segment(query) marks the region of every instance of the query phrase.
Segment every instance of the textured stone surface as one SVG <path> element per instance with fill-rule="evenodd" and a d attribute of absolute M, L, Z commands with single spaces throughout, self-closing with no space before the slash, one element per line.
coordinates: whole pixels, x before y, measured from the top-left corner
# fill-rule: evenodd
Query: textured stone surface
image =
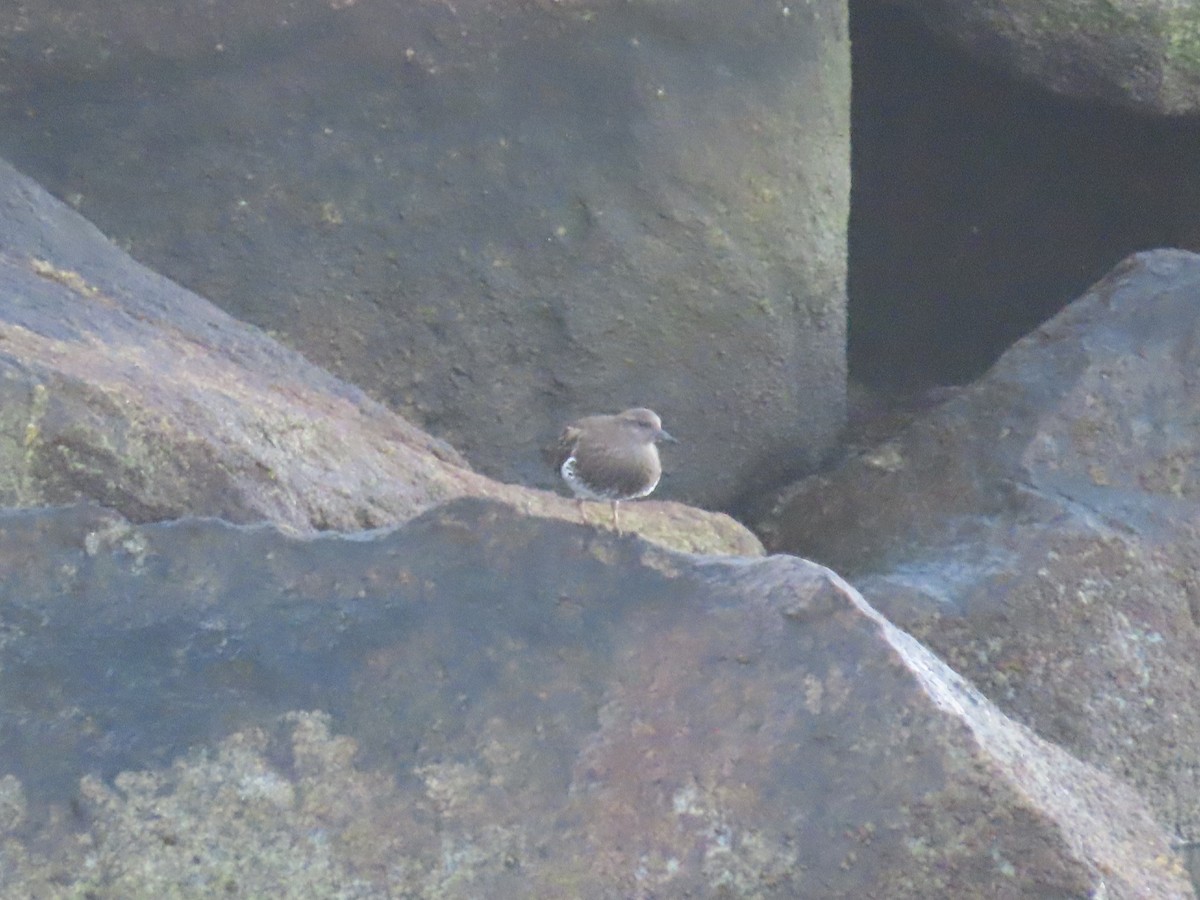
<path fill-rule="evenodd" d="M 597 897 L 1179 898 L 1189 894 L 1165 840 L 1132 791 L 1015 725 L 910 637 L 886 622 L 837 576 L 797 559 L 696 558 L 556 521 L 523 516 L 496 502 L 464 500 L 438 508 L 394 532 L 303 538 L 205 520 L 135 527 L 79 509 L 0 514 L 0 568 L 5 574 L 0 636 L 0 886 L 6 895 L 193 896 L 271 892 L 276 896 Z"/>
<path fill-rule="evenodd" d="M 1200 107 L 1200 10 L 1194 4 L 1160 0 L 1049 0 L 1033 4 L 1003 0 L 896 0 L 918 12 L 929 27 L 975 52 L 980 58 L 1055 91 L 1088 98 L 1101 99 L 1149 112 L 1172 114 L 1195 113 Z"/>
<path fill-rule="evenodd" d="M 1006 711 L 1077 755 L 1134 783 L 1149 799 L 1160 822 L 1186 843 L 1200 838 L 1200 714 L 1194 701 L 1200 686 L 1200 579 L 1197 550 L 1200 533 L 1200 409 L 1197 374 L 1200 369 L 1200 257 L 1175 250 L 1134 255 L 1068 309 L 1012 348 L 985 378 L 902 432 L 825 476 L 800 483 L 786 493 L 763 523 L 768 547 L 803 553 L 846 571 L 881 611 L 929 644 Z"/>
<path fill-rule="evenodd" d="M 142 521 L 188 513 L 218 515 L 238 522 L 266 519 L 297 528 L 355 528 L 402 520 L 442 500 L 486 485 L 449 446 L 433 439 L 354 388 L 328 375 L 253 327 L 237 322 L 200 298 L 138 265 L 75 213 L 0 162 L 0 291 L 0 498 L 7 506 L 34 506 L 90 498 Z"/>
<path fill-rule="evenodd" d="M 592 0 L 588 2 L 357 2 L 229 0 L 216 5 L 34 0 L 0 13 L 0 34 L 13 49 L 0 58 L 0 153 L 78 208 L 137 257 L 243 319 L 280 333 L 290 345 L 452 443 L 490 476 L 550 486 L 537 449 L 573 417 L 645 404 L 659 411 L 682 443 L 660 488 L 662 496 L 722 508 L 781 470 L 810 463 L 831 443 L 843 419 L 850 74 L 845 5 L 834 0 L 806 4 Z"/>

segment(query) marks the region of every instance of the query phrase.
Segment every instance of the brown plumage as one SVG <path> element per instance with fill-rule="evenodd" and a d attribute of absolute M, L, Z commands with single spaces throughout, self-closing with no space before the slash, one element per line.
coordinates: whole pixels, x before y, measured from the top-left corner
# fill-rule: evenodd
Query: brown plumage
<path fill-rule="evenodd" d="M 581 518 L 583 500 L 607 500 L 611 502 L 614 529 L 620 532 L 617 505 L 620 501 L 648 496 L 656 488 L 662 472 L 656 443 L 660 441 L 676 442 L 663 428 L 659 416 L 647 408 L 634 408 L 615 415 L 596 415 L 583 418 L 565 426 L 552 455 L 552 462 L 580 502 Z"/>

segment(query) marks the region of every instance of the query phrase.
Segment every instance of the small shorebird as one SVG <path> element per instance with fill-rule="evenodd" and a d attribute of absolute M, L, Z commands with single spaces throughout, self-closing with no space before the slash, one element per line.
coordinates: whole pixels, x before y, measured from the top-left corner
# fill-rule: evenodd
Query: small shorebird
<path fill-rule="evenodd" d="M 551 456 L 555 466 L 579 502 L 580 517 L 585 520 L 582 500 L 608 500 L 611 504 L 614 530 L 619 533 L 618 505 L 620 501 L 646 497 L 655 489 L 663 473 L 656 443 L 662 441 L 677 443 L 676 439 L 663 429 L 660 417 L 650 409 L 636 407 L 614 415 L 597 415 L 585 417 L 566 425 Z"/>

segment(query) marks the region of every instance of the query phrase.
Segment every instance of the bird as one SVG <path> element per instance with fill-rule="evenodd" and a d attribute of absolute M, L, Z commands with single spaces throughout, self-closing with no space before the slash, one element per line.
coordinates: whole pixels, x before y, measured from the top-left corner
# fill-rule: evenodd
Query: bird
<path fill-rule="evenodd" d="M 581 519 L 586 520 L 583 511 L 583 500 L 606 500 L 611 503 L 613 528 L 619 534 L 618 502 L 649 496 L 658 485 L 662 471 L 657 445 L 660 441 L 679 443 L 674 437 L 664 430 L 659 415 L 650 409 L 638 407 L 610 415 L 592 415 L 577 420 L 565 426 L 551 454 L 553 464 L 578 501 Z"/>

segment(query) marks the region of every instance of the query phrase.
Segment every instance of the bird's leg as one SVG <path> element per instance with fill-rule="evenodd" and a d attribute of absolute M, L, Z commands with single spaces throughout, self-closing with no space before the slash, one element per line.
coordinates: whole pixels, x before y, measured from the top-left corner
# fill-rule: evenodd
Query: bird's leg
<path fill-rule="evenodd" d="M 613 522 L 614 531 L 620 536 L 619 518 L 618 515 L 618 507 L 619 501 L 614 500 L 611 501 Z"/>
<path fill-rule="evenodd" d="M 576 502 L 581 524 L 585 525 L 589 524 L 584 511 L 584 499 L 576 497 Z"/>

